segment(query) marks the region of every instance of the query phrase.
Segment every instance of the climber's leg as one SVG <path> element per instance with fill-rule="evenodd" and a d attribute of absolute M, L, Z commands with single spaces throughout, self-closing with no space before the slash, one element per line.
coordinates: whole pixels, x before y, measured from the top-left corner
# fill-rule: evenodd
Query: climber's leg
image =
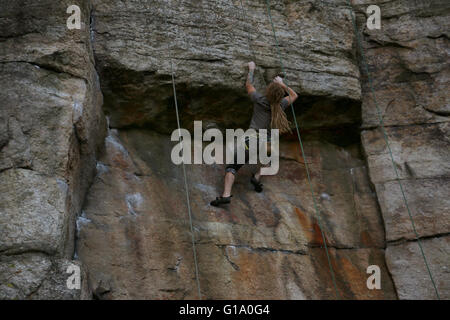
<path fill-rule="evenodd" d="M 261 175 L 261 168 L 257 169 L 259 170 L 254 174 L 255 179 L 259 181 L 260 181 Z"/>
<path fill-rule="evenodd" d="M 214 206 L 217 206 L 221 204 L 227 204 L 231 202 L 231 197 L 232 197 L 231 193 L 233 184 L 235 180 L 235 176 L 239 170 L 244 164 L 238 164 L 237 157 L 237 150 L 235 150 L 234 155 L 234 163 L 226 165 L 226 170 L 224 182 L 224 189 L 223 193 L 221 197 L 217 197 L 215 201 L 214 199 L 210 204 Z M 246 145 L 245 156 L 245 163 L 247 163 L 249 159 L 248 140 L 245 140 Z"/>
<path fill-rule="evenodd" d="M 242 165 L 231 164 L 226 167 L 226 170 L 224 182 L 224 189 L 223 193 L 221 197 L 218 197 L 210 203 L 210 204 L 214 206 L 218 206 L 222 204 L 227 204 L 231 202 L 231 196 L 232 198 L 231 192 L 233 184 L 234 184 L 235 176 L 237 172 L 242 166 Z"/>
<path fill-rule="evenodd" d="M 233 184 L 234 184 L 235 176 L 235 175 L 233 172 L 227 171 L 225 175 L 224 184 L 224 189 L 222 197 L 230 197 Z"/>
<path fill-rule="evenodd" d="M 259 193 L 263 191 L 263 185 L 260 181 L 261 177 L 261 167 L 256 173 L 252 175 L 252 177 L 250 181 L 254 187 L 255 191 Z"/>

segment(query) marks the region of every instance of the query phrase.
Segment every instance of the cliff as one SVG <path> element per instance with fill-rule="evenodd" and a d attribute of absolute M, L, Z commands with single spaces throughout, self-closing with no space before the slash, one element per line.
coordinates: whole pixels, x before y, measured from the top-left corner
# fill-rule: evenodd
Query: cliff
<path fill-rule="evenodd" d="M 295 135 L 282 137 L 279 175 L 264 178 L 264 193 L 256 194 L 248 181 L 254 166 L 245 166 L 237 177 L 230 206 L 214 209 L 208 203 L 222 192 L 223 165 L 190 165 L 186 167 L 195 234 L 190 233 L 182 167 L 172 164 L 170 133 L 177 127 L 171 80 L 171 57 L 173 61 L 182 128 L 192 129 L 194 120 L 202 120 L 204 127 L 235 128 L 248 126 L 252 107 L 243 87 L 248 60 L 257 63 L 256 81 L 258 90 L 282 71 L 264 1 L 214 1 L 111 1 L 38 1 L 0 2 L 0 175 L 0 297 L 4 299 L 133 299 L 198 299 L 191 239 L 195 239 L 202 299 L 433 299 L 437 298 L 421 254 L 383 136 L 375 104 L 376 99 L 415 226 L 441 299 L 450 297 L 449 244 L 449 91 L 448 37 L 450 8 L 447 1 L 370 1 L 381 6 L 382 30 L 368 30 L 365 25 L 367 1 L 354 1 L 353 12 L 346 1 L 272 1 L 271 10 L 288 84 L 300 94 L 295 106 L 307 158 L 302 158 Z M 65 9 L 76 3 L 82 10 L 82 30 L 67 30 Z M 81 290 L 68 290 L 66 267 L 72 263 L 82 267 Z M 381 290 L 369 290 L 366 285 L 370 264 L 381 268 Z M 355 13 L 365 56 L 363 60 L 352 25 L 351 12 Z M 308 165 L 320 216 L 315 211 L 304 164 Z M 336 296 L 322 236 L 323 230 L 338 291 Z M 364 60 L 368 65 L 372 82 L 366 77 Z"/>

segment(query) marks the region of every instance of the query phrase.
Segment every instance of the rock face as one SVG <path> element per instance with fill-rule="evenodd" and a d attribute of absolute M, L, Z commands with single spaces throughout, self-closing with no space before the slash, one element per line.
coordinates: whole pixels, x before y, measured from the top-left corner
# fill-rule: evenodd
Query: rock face
<path fill-rule="evenodd" d="M 419 248 L 416 241 L 412 241 L 398 245 L 389 245 L 386 250 L 386 262 L 395 282 L 396 288 L 400 299 L 425 299 L 434 298 L 436 294 L 432 285 L 430 285 L 430 279 Z M 439 293 L 442 298 L 446 299 L 450 296 L 449 287 L 449 267 L 448 262 L 450 253 L 449 248 L 449 236 L 437 237 L 422 240 L 422 246 L 427 258 L 428 263 Z"/>
<path fill-rule="evenodd" d="M 202 299 L 436 299 L 436 294 L 423 261 L 382 132 L 374 98 L 380 108 L 396 167 L 440 297 L 450 299 L 449 252 L 449 91 L 448 38 L 450 7 L 447 1 L 370 1 L 381 6 L 382 30 L 368 30 L 365 25 L 367 1 L 352 1 L 374 89 L 373 95 L 354 32 L 348 0 L 272 1 L 271 11 L 288 84 L 301 94 L 295 108 L 305 146 L 306 160 L 301 155 L 295 135 L 282 137 L 279 175 L 264 178 L 264 193 L 254 193 L 248 180 L 255 166 L 245 166 L 238 174 L 231 205 L 214 209 L 208 203 L 222 192 L 223 165 L 190 165 L 186 166 L 194 229 L 191 235 L 182 168 L 172 163 L 170 134 L 176 126 L 171 71 L 173 66 L 182 127 L 192 129 L 194 120 L 202 120 L 204 127 L 233 128 L 248 126 L 252 106 L 244 91 L 247 61 L 257 62 L 256 85 L 261 92 L 270 80 L 282 71 L 264 1 L 213 1 L 128 1 L 110 0 L 38 1 L 25 0 L 12 2 L 0 1 L 0 222 L 0 299 L 198 299 L 192 238 L 195 242 Z M 67 8 L 75 3 L 81 10 L 81 30 L 66 29 Z M 381 269 L 381 289 L 368 289 L 368 267 L 375 265 Z M 70 267 L 80 267 L 81 289 L 67 289 Z M 307 162 L 319 211 L 317 216 L 305 169 Z M 331 270 L 335 274 L 337 295 L 333 284 Z M 108 132 L 104 112 L 109 118 Z"/>
<path fill-rule="evenodd" d="M 441 298 L 449 299 L 450 277 L 448 270 L 450 255 L 448 236 L 450 228 L 450 203 L 449 199 L 450 173 L 449 161 L 450 157 L 449 122 L 450 101 L 448 93 L 450 88 L 449 45 L 449 28 L 450 4 L 446 1 L 427 1 L 413 2 L 391 1 L 371 1 L 379 4 L 383 17 L 381 30 L 369 30 L 365 28 L 363 14 L 366 6 L 359 0 L 359 24 L 363 34 L 363 44 L 373 84 L 373 95 L 367 79 L 363 80 L 362 109 L 363 123 L 362 142 L 368 163 L 370 178 L 375 186 L 385 226 L 387 243 L 386 258 L 400 299 L 433 299 L 437 297 L 420 251 L 386 144 L 381 130 L 375 103 L 375 97 L 381 112 L 395 163 L 418 235 L 427 239 L 422 241 L 424 252 Z"/>
<path fill-rule="evenodd" d="M 87 281 L 83 282 L 83 290 L 67 290 L 67 265 L 80 263 L 72 260 L 74 249 L 75 218 L 80 211 L 95 168 L 96 151 L 104 139 L 105 122 L 101 107 L 102 99 L 90 44 L 89 25 L 89 15 L 83 16 L 81 31 L 69 31 L 66 26 L 66 13 L 70 1 L 61 1 L 57 4 L 53 1 L 0 1 L 0 10 L 0 135 L 0 271 L 0 297 L 9 299 L 58 298 L 87 298 Z M 91 12 L 87 1 L 77 1 L 85 13 Z"/>
<path fill-rule="evenodd" d="M 192 250 L 182 170 L 171 162 L 170 155 L 173 143 L 166 136 L 142 130 L 111 131 L 106 140 L 106 151 L 97 167 L 97 176 L 90 192 L 83 212 L 85 219 L 80 234 L 78 251 L 81 259 L 89 268 L 92 287 L 99 298 L 115 299 L 134 298 L 166 299 L 197 298 Z M 315 215 L 303 165 L 295 160 L 298 151 L 295 142 L 287 142 L 282 146 L 283 156 L 279 175 L 266 178 L 266 190 L 261 195 L 252 191 L 249 182 L 251 167 L 241 169 L 235 188 L 232 205 L 225 209 L 210 207 L 209 203 L 222 189 L 223 166 L 198 165 L 189 167 L 188 177 L 201 287 L 204 298 L 221 299 L 232 297 L 246 299 L 334 299 L 335 295 L 318 222 Z M 357 145 L 339 147 L 325 141 L 311 140 L 306 146 L 313 173 L 313 187 L 320 196 L 320 211 L 341 298 L 390 299 L 397 297 L 384 264 L 384 233 L 374 192 L 368 184 L 367 171 Z M 383 269 L 382 291 L 366 289 L 366 268 L 374 263 Z"/>
<path fill-rule="evenodd" d="M 190 128 L 194 119 L 215 122 L 224 129 L 247 125 L 251 113 L 243 88 L 246 76 L 246 65 L 250 59 L 254 59 L 258 66 L 257 80 L 260 86 L 272 80 L 281 70 L 270 23 L 267 17 L 265 1 L 245 1 L 242 9 L 239 1 L 157 1 L 150 3 L 143 1 L 129 2 L 98 0 L 93 15 L 94 48 L 105 97 L 105 109 L 111 120 L 111 125 L 116 128 L 147 125 L 160 132 L 170 133 L 176 125 L 172 104 L 171 66 L 169 57 L 172 57 L 178 85 L 178 97 L 182 111 L 182 127 Z M 273 17 L 289 82 L 293 88 L 308 97 L 301 106 L 306 127 L 347 124 L 360 120 L 359 112 L 360 88 L 358 67 L 353 58 L 353 34 L 349 12 L 345 0 L 331 2 L 317 1 L 302 2 L 278 1 L 273 4 Z M 317 115 L 322 113 L 335 114 L 332 119 Z"/>

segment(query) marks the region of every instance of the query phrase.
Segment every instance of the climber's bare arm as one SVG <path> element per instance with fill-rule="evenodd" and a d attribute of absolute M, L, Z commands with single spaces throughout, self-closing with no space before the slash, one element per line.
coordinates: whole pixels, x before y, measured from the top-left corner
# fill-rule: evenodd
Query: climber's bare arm
<path fill-rule="evenodd" d="M 254 73 L 256 66 L 254 62 L 253 61 L 248 63 L 249 70 L 247 78 L 246 85 L 247 93 L 250 95 L 256 91 L 256 90 L 253 84 L 254 82 Z"/>
<path fill-rule="evenodd" d="M 285 98 L 284 99 L 288 101 L 289 104 L 292 104 L 297 100 L 298 96 L 296 92 L 289 87 L 285 85 L 284 84 L 284 88 L 286 92 L 287 92 L 289 96 Z"/>
<path fill-rule="evenodd" d="M 285 98 L 284 99 L 288 101 L 289 104 L 293 104 L 297 99 L 298 97 L 297 93 L 285 84 L 284 83 L 281 77 L 276 77 L 274 80 L 274 82 L 276 82 L 280 84 L 289 96 Z"/>

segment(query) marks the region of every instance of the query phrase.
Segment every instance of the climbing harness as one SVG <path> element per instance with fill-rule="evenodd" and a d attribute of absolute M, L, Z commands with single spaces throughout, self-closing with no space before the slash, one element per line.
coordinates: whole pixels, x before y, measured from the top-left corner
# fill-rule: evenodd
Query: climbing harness
<path fill-rule="evenodd" d="M 348 0 L 349 9 L 354 30 L 357 40 L 362 62 L 363 64 L 364 70 L 367 76 L 369 85 L 377 111 L 379 119 L 380 126 L 390 157 L 392 164 L 396 177 L 396 181 L 398 182 L 401 192 L 408 214 L 412 227 L 414 233 L 421 253 L 430 278 L 437 297 L 440 301 L 440 297 L 426 257 L 420 240 L 418 232 L 416 230 L 414 221 L 409 207 L 403 187 L 396 167 L 386 131 L 385 128 L 382 114 L 377 101 L 375 91 L 373 85 L 372 79 L 370 75 L 368 65 L 365 57 L 361 39 L 357 27 L 356 20 L 354 16 L 354 12 L 351 0 Z"/>
<path fill-rule="evenodd" d="M 296 117 L 295 111 L 292 102 L 290 105 L 293 116 L 294 122 L 299 143 L 302 155 L 305 162 L 305 167 L 307 175 L 308 183 L 310 190 L 315 210 L 315 215 L 318 222 L 321 233 L 323 243 L 327 258 L 332 280 L 337 298 L 339 299 L 340 297 L 337 286 L 335 277 L 335 273 L 332 265 L 324 232 L 323 231 L 322 222 L 319 214 L 319 210 L 317 205 L 315 196 L 311 180 L 309 168 L 307 162 L 306 156 L 304 150 L 303 144 Z M 282 73 L 286 75 L 277 37 L 272 17 L 270 6 L 270 0 L 266 0 L 267 13 L 270 21 L 275 42 Z"/>
<path fill-rule="evenodd" d="M 201 301 L 202 297 L 200 284 L 199 277 L 199 271 L 197 258 L 197 254 L 195 242 L 195 238 L 193 225 L 191 208 L 190 204 L 190 200 L 186 170 L 184 162 L 182 162 L 182 167 L 184 179 L 184 183 L 186 196 L 186 201 L 188 209 L 188 213 L 190 226 L 191 239 L 192 243 L 194 264 L 195 268 L 195 275 L 199 298 Z M 168 43 L 167 50 L 169 54 L 169 58 L 171 70 L 171 77 L 175 108 L 177 121 L 177 125 L 180 139 L 181 139 L 181 132 L 180 119 L 177 99 L 176 90 L 175 78 L 175 74 L 173 66 L 173 58 Z M 166 29 L 168 27 L 167 18 L 165 18 Z"/>

